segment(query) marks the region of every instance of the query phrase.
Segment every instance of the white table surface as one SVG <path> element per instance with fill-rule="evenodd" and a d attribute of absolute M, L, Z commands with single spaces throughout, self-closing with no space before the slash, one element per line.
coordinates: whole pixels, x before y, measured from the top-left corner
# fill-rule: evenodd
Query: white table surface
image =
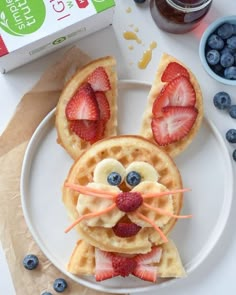
<path fill-rule="evenodd" d="M 180 35 L 167 34 L 159 30 L 155 25 L 150 14 L 148 3 L 136 6 L 132 0 L 118 0 L 113 22 L 113 26 L 80 40 L 76 44 L 93 58 L 105 55 L 114 55 L 118 61 L 118 74 L 120 79 L 133 79 L 152 82 L 162 52 L 165 51 L 179 59 L 189 66 L 197 76 L 203 92 L 206 115 L 214 122 L 223 137 L 228 129 L 236 127 L 236 121 L 215 109 L 212 103 L 212 98 L 217 91 L 225 91 L 229 93 L 236 105 L 236 87 L 219 84 L 206 74 L 199 60 L 198 51 L 199 40 L 205 27 L 218 17 L 236 14 L 236 4 L 234 0 L 213 0 L 212 8 L 200 27 L 191 33 Z M 233 199 L 232 209 L 227 225 L 221 238 L 209 256 L 188 278 L 161 289 L 157 292 L 163 295 L 173 294 L 178 295 L 209 295 L 236 294 L 236 236 L 235 232 L 236 216 L 236 203 Z M 0 133 L 2 133 L 15 110 L 16 106 L 23 94 L 31 88 L 46 68 L 60 57 L 65 48 L 40 59 L 4 75 L 0 75 L 0 87 L 1 91 L 0 100 Z M 17 294 L 14 290 L 4 256 L 0 245 L 0 294 L 12 295 Z M 146 69 L 141 70 L 136 66 L 145 51 L 153 41 L 157 42 L 157 47 L 153 52 L 152 60 Z M 142 44 L 125 40 L 123 36 L 123 31 L 130 31 L 138 28 L 137 36 L 142 40 Z M 230 154 L 235 146 L 226 143 Z M 235 180 L 236 172 L 236 163 L 232 159 Z M 133 51 L 128 47 L 133 44 Z M 153 290 L 149 295 L 156 294 Z M 234 182 L 234 195 L 236 191 Z"/>

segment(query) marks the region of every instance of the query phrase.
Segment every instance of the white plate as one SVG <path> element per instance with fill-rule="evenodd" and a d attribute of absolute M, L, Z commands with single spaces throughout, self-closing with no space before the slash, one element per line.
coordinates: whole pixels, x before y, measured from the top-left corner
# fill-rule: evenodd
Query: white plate
<path fill-rule="evenodd" d="M 141 291 L 148 291 L 154 288 L 160 288 L 177 280 L 173 280 L 152 284 L 131 277 L 127 278 L 116 278 L 99 283 L 89 276 L 79 278 L 68 273 L 65 267 L 78 237 L 74 230 L 64 235 L 64 230 L 70 223 L 61 200 L 61 187 L 73 161 L 56 142 L 57 135 L 54 126 L 54 111 L 52 111 L 37 128 L 28 146 L 23 163 L 21 182 L 22 207 L 27 224 L 34 238 L 41 249 L 51 262 L 65 274 L 77 282 L 93 289 L 116 293 L 129 293 Z M 199 133 L 190 147 L 179 156 L 175 160 L 183 178 L 184 187 L 188 187 L 193 190 L 186 195 L 182 214 L 192 214 L 194 218 L 186 220 L 179 220 L 171 235 L 176 244 L 187 272 L 191 272 L 199 266 L 211 251 L 220 237 L 226 224 L 229 214 L 232 198 L 233 175 L 231 161 L 228 151 L 221 136 L 213 125 L 205 118 Z M 151 84 L 135 81 L 119 81 L 119 129 L 121 134 L 138 134 L 143 111 L 146 104 L 146 98 Z"/>

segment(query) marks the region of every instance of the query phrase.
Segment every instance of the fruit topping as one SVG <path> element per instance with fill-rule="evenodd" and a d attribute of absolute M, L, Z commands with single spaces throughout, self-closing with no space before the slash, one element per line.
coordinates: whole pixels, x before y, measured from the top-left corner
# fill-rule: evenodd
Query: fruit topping
<path fill-rule="evenodd" d="M 39 262 L 38 258 L 37 256 L 33 254 L 28 254 L 30 255 L 26 255 L 23 260 L 23 264 L 26 269 L 28 270 L 32 270 L 36 268 L 38 266 Z"/>
<path fill-rule="evenodd" d="M 109 78 L 104 68 L 102 67 L 97 67 L 88 77 L 87 82 L 90 83 L 91 86 L 94 91 L 107 91 L 111 89 Z"/>
<path fill-rule="evenodd" d="M 129 276 L 134 271 L 137 266 L 137 262 L 132 258 L 131 258 L 120 256 L 113 255 L 112 258 L 112 265 L 114 269 L 115 275 L 119 275 L 123 277 Z"/>
<path fill-rule="evenodd" d="M 65 110 L 67 119 L 70 120 L 98 120 L 99 118 L 99 110 L 97 101 L 93 90 L 90 85 L 91 84 L 86 83 L 82 85 L 81 85 L 75 94 L 70 100 L 67 105 Z"/>
<path fill-rule="evenodd" d="M 132 212 L 139 208 L 142 204 L 143 203 L 143 199 L 140 193 L 138 192 L 122 192 L 118 194 L 116 198 L 116 204 L 119 209 L 124 212 Z"/>
<path fill-rule="evenodd" d="M 130 171 L 127 175 L 126 177 L 126 181 L 131 187 L 135 186 L 139 184 L 141 180 L 141 176 L 138 172 L 134 171 Z"/>
<path fill-rule="evenodd" d="M 229 80 L 236 80 L 236 29 L 235 31 L 236 26 L 230 23 L 226 22 L 219 26 L 209 37 L 206 44 L 205 53 L 207 62 L 213 71 L 218 75 Z"/>
<path fill-rule="evenodd" d="M 96 120 L 97 121 L 89 120 L 75 120 L 70 122 L 70 129 L 82 139 L 86 141 L 94 141 L 97 136 L 97 131 L 99 128 L 100 121 Z"/>
<path fill-rule="evenodd" d="M 169 82 L 179 76 L 184 76 L 189 79 L 189 74 L 187 70 L 183 66 L 176 62 L 170 62 L 163 73 L 161 79 L 162 82 Z"/>
<path fill-rule="evenodd" d="M 111 172 L 107 177 L 107 182 L 111 185 L 117 186 L 120 185 L 121 181 L 122 183 L 122 178 L 120 174 L 116 172 Z"/>
<path fill-rule="evenodd" d="M 124 238 L 133 236 L 137 234 L 140 230 L 142 228 L 134 223 L 118 222 L 112 229 L 116 236 L 120 237 L 124 237 Z"/>
<path fill-rule="evenodd" d="M 187 135 L 191 129 L 196 119 L 198 112 L 196 108 L 191 106 L 177 106 L 171 107 L 173 106 L 163 107 L 163 117 L 153 118 L 151 125 L 154 137 L 157 143 L 162 146 L 175 142 L 181 139 Z"/>
<path fill-rule="evenodd" d="M 140 254 L 136 256 L 132 257 L 128 257 L 120 255 L 102 251 L 97 248 L 95 250 L 95 259 L 96 263 L 95 270 L 95 275 L 96 281 L 102 281 L 119 275 L 125 277 L 131 274 L 136 276 L 143 280 L 155 282 L 157 277 L 157 267 L 151 264 L 155 263 L 159 263 L 161 255 L 162 250 L 157 247 L 153 247 L 150 253 L 144 254 Z"/>
<path fill-rule="evenodd" d="M 150 164 L 146 162 L 140 161 L 135 161 L 130 164 L 129 165 L 126 169 L 127 176 L 130 172 L 134 171 L 141 176 L 140 182 L 144 181 L 148 181 L 157 182 L 159 177 L 159 176 L 155 168 Z M 133 187 L 133 185 L 130 185 L 127 181 L 127 177 L 126 178 L 126 182 L 127 186 L 129 186 Z"/>
<path fill-rule="evenodd" d="M 163 108 L 167 106 L 194 106 L 196 101 L 196 95 L 193 87 L 189 80 L 185 77 L 183 76 L 179 76 L 170 82 L 165 86 L 164 86 L 162 90 L 156 99 L 153 105 L 153 113 L 154 117 L 158 117 L 162 115 Z"/>
<path fill-rule="evenodd" d="M 100 120 L 108 121 L 110 118 L 110 108 L 109 103 L 106 96 L 104 92 L 98 91 L 99 92 L 95 92 L 95 94 L 99 109 L 100 113 Z"/>
<path fill-rule="evenodd" d="M 231 98 L 229 94 L 225 92 L 221 91 L 221 92 L 216 93 L 213 98 L 213 102 L 216 108 L 221 109 L 219 110 L 228 109 L 230 107 L 231 103 Z"/>
<path fill-rule="evenodd" d="M 228 141 L 228 142 L 232 143 L 236 143 L 236 129 L 229 129 L 226 134 L 226 138 Z"/>
<path fill-rule="evenodd" d="M 123 180 L 126 172 L 124 167 L 118 160 L 111 158 L 105 158 L 97 164 L 94 170 L 93 181 L 96 183 L 107 184 L 111 184 L 112 183 L 108 182 L 112 180 L 108 178 L 111 173 L 115 173 L 121 177 L 120 184 Z M 114 176 L 113 174 L 112 178 Z"/>
<path fill-rule="evenodd" d="M 65 279 L 61 278 L 59 278 L 55 280 L 53 284 L 53 287 L 56 292 L 60 293 L 64 292 L 67 287 L 67 281 L 66 283 Z"/>

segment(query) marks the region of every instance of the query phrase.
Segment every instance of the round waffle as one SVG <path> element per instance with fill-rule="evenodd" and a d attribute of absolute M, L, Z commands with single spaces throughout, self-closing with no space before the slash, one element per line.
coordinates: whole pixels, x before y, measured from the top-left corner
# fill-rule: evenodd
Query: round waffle
<path fill-rule="evenodd" d="M 190 69 L 189 69 L 182 63 L 178 60 L 168 54 L 164 53 L 160 61 L 159 66 L 157 71 L 150 91 L 148 97 L 148 101 L 147 106 L 144 112 L 140 134 L 144 137 L 150 140 L 155 142 L 157 144 L 154 140 L 152 131 L 151 126 L 152 116 L 153 118 L 152 111 L 153 103 L 159 94 L 166 83 L 162 82 L 161 79 L 163 73 L 167 67 L 170 62 L 176 62 L 184 67 L 188 72 L 190 77 L 190 81 L 195 91 L 196 95 L 196 101 L 195 106 L 198 111 L 198 114 L 195 122 L 189 133 L 184 137 L 182 139 L 167 145 L 160 147 L 164 150 L 170 155 L 174 157 L 181 153 L 190 144 L 200 128 L 203 116 L 203 104 L 202 95 L 200 87 L 196 78 Z"/>
<path fill-rule="evenodd" d="M 108 138 L 100 141 L 92 146 L 86 151 L 76 160 L 71 168 L 65 181 L 66 183 L 77 184 L 85 186 L 92 183 L 94 170 L 97 164 L 105 158 L 112 158 L 117 160 L 125 167 L 135 161 L 143 161 L 149 163 L 155 168 L 159 175 L 158 181 L 159 185 L 151 184 L 144 184 L 140 183 L 140 190 L 146 192 L 153 189 L 161 191 L 168 189 L 169 191 L 183 188 L 180 174 L 175 164 L 168 154 L 153 143 L 139 136 L 124 136 L 126 135 Z M 163 242 L 159 233 L 151 226 L 143 226 L 141 230 L 134 236 L 126 238 L 122 238 L 115 235 L 112 229 L 104 226 L 89 226 L 86 222 L 82 221 L 75 226 L 82 239 L 88 243 L 105 251 L 134 254 L 137 253 L 145 253 L 149 252 L 154 244 L 157 245 Z M 78 202 L 79 193 L 70 188 L 63 186 L 63 201 L 73 222 L 80 217 L 76 207 Z M 163 201 L 158 203 L 155 200 L 148 204 L 160 206 L 162 202 L 164 208 L 171 209 L 172 213 L 178 215 L 182 206 L 182 193 L 174 193 L 176 194 L 166 196 L 166 198 L 162 197 Z M 176 222 L 176 218 L 170 217 L 160 222 L 160 227 L 164 234 L 167 235 Z M 149 217 L 154 219 L 154 223 L 158 221 L 158 215 L 151 213 Z M 110 211 L 109 218 L 113 218 Z M 133 217 L 137 223 L 137 216 Z M 164 216 L 159 216 L 160 220 Z M 150 214 L 146 211 L 144 214 Z M 171 200 L 170 202 L 164 200 Z"/>
<path fill-rule="evenodd" d="M 59 99 L 56 109 L 56 121 L 55 123 L 57 131 L 57 141 L 70 155 L 74 160 L 87 148 L 91 145 L 90 142 L 83 140 L 73 132 L 70 128 L 69 122 L 67 119 L 65 110 L 67 105 L 69 101 L 73 96 L 79 87 L 81 85 L 85 82 L 90 73 L 92 73 L 95 69 L 99 67 L 103 67 L 108 75 L 111 89 L 105 92 L 109 103 L 110 111 L 111 116 L 106 125 L 104 133 L 104 137 L 116 135 L 117 121 L 116 115 L 117 111 L 117 76 L 115 68 L 116 62 L 114 58 L 110 56 L 107 56 L 93 61 L 78 70 L 75 74 L 68 82 L 65 86 Z"/>

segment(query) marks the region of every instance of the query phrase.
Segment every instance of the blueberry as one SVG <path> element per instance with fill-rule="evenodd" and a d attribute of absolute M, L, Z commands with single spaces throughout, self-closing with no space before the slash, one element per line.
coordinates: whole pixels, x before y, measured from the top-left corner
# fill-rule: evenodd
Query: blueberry
<path fill-rule="evenodd" d="M 236 148 L 233 152 L 232 156 L 233 156 L 234 161 L 236 161 Z"/>
<path fill-rule="evenodd" d="M 107 177 L 107 182 L 111 185 L 116 186 L 120 184 L 122 180 L 122 178 L 120 174 L 116 172 L 111 172 Z"/>
<path fill-rule="evenodd" d="M 227 42 L 228 47 L 232 49 L 236 49 L 236 36 L 231 36 L 233 37 L 228 38 L 226 42 Z"/>
<path fill-rule="evenodd" d="M 229 129 L 226 134 L 226 138 L 228 141 L 228 142 L 232 143 L 236 143 L 236 129 Z"/>
<path fill-rule="evenodd" d="M 55 280 L 53 286 L 54 290 L 59 293 L 60 293 L 64 292 L 67 287 L 67 283 L 63 278 L 59 278 Z"/>
<path fill-rule="evenodd" d="M 141 179 L 141 175 L 137 172 L 136 171 L 132 171 L 128 173 L 126 177 L 126 179 L 127 183 L 131 186 L 135 186 L 140 183 Z"/>
<path fill-rule="evenodd" d="M 39 262 L 38 257 L 36 255 L 30 254 L 28 255 L 26 255 L 23 260 L 23 264 L 26 269 L 31 270 L 35 269 L 38 266 Z"/>
<path fill-rule="evenodd" d="M 230 48 L 227 46 L 225 46 L 220 52 L 220 54 L 227 53 L 229 53 L 233 55 L 234 54 L 234 50 Z"/>
<path fill-rule="evenodd" d="M 236 119 L 236 105 L 231 105 L 233 106 L 230 106 L 229 110 L 229 114 L 232 118 Z"/>
<path fill-rule="evenodd" d="M 224 68 L 218 63 L 218 64 L 212 66 L 213 71 L 217 74 L 221 76 L 223 76 L 224 72 Z"/>
<path fill-rule="evenodd" d="M 224 41 L 216 34 L 212 34 L 208 39 L 207 43 L 210 48 L 215 49 L 222 49 L 224 46 Z"/>
<path fill-rule="evenodd" d="M 221 109 L 219 110 L 228 109 L 230 107 L 231 103 L 231 98 L 229 94 L 225 92 L 221 91 L 223 92 L 220 92 L 216 93 L 213 99 L 213 102 L 216 108 Z"/>
<path fill-rule="evenodd" d="M 211 65 L 216 65 L 220 60 L 220 54 L 217 50 L 213 49 L 211 50 L 209 50 L 206 55 L 207 62 Z"/>
<path fill-rule="evenodd" d="M 54 295 L 52 293 L 45 291 L 47 292 L 44 292 L 40 295 Z"/>
<path fill-rule="evenodd" d="M 236 36 L 236 24 L 232 24 L 233 28 L 233 34 L 235 34 Z"/>
<path fill-rule="evenodd" d="M 232 66 L 234 63 L 234 56 L 230 53 L 223 53 L 220 58 L 220 64 L 225 68 Z"/>
<path fill-rule="evenodd" d="M 227 79 L 232 80 L 236 80 L 236 66 L 232 66 L 227 68 L 224 70 L 224 77 Z"/>
<path fill-rule="evenodd" d="M 228 23 L 225 23 L 220 26 L 219 27 L 217 30 L 217 31 L 218 37 L 219 35 L 222 39 L 226 39 L 232 36 L 233 34 L 234 29 L 233 28 L 232 24 Z"/>

